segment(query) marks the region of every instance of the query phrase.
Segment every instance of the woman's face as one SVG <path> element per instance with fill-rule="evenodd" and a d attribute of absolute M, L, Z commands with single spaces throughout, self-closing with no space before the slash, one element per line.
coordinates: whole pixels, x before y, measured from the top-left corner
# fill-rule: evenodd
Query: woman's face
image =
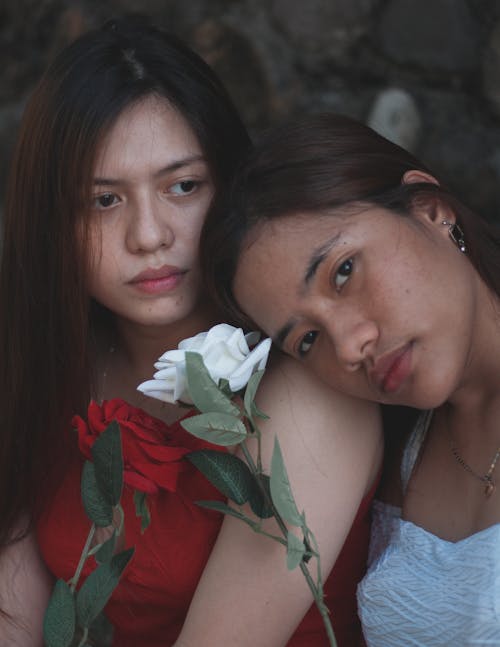
<path fill-rule="evenodd" d="M 337 389 L 365 399 L 424 408 L 439 406 L 460 386 L 466 367 L 474 351 L 473 337 L 479 280 L 471 264 L 449 239 L 447 226 L 442 225 L 444 207 L 424 208 L 416 215 L 404 218 L 384 209 L 371 205 L 348 212 L 321 215 L 307 214 L 285 217 L 260 225 L 246 237 L 234 284 L 235 295 L 241 307 L 289 354 L 297 358 Z"/>
<path fill-rule="evenodd" d="M 209 168 L 195 134 L 181 115 L 164 100 L 149 97 L 125 110 L 112 127 L 99 149 L 93 175 L 93 189 L 90 227 L 91 239 L 91 264 L 89 287 L 91 296 L 118 316 L 132 322 L 147 325 L 167 325 L 186 318 L 198 304 L 200 285 L 200 271 L 198 261 L 198 243 L 200 233 L 214 190 Z"/>

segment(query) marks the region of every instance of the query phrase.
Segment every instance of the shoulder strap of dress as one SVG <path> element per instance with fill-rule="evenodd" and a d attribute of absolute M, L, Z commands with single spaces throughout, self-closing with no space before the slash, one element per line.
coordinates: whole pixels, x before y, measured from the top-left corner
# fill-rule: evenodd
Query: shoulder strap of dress
<path fill-rule="evenodd" d="M 433 411 L 429 410 L 421 413 L 418 417 L 414 428 L 409 438 L 403 453 L 401 465 L 401 478 L 403 494 L 406 494 L 407 487 L 415 465 L 431 422 Z"/>

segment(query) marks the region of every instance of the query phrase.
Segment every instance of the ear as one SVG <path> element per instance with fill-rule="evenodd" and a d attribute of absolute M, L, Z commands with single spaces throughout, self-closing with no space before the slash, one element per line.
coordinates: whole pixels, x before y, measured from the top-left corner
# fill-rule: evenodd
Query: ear
<path fill-rule="evenodd" d="M 448 204 L 437 195 L 430 194 L 416 195 L 412 201 L 412 215 L 422 222 L 428 225 L 434 226 L 447 237 L 448 235 L 448 226 L 443 226 L 443 223 L 450 225 L 456 222 L 455 214 Z M 423 171 L 415 169 L 406 172 L 402 178 L 402 184 L 425 183 L 439 186 L 439 182 L 431 175 Z"/>
<path fill-rule="evenodd" d="M 405 172 L 401 180 L 402 184 L 423 183 L 430 183 L 439 186 L 439 182 L 431 175 L 423 171 L 413 169 Z"/>

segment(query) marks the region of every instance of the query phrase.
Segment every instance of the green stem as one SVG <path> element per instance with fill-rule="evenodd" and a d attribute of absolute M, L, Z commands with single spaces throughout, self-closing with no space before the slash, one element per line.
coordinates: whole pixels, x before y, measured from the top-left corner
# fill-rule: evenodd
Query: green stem
<path fill-rule="evenodd" d="M 84 564 L 88 557 L 90 548 L 96 529 L 95 523 L 93 523 L 89 531 L 88 536 L 81 554 L 80 559 L 78 564 L 74 575 L 70 581 L 70 588 L 73 593 L 76 589 L 76 587 L 83 568 Z"/>
<path fill-rule="evenodd" d="M 249 424 L 252 435 L 257 438 L 257 466 L 254 465 L 255 469 L 258 474 L 262 474 L 261 451 L 261 433 L 257 425 L 253 421 L 249 416 L 247 419 Z M 244 417 L 246 412 L 242 411 Z M 246 454 L 245 456 L 248 460 Z"/>
<path fill-rule="evenodd" d="M 118 503 L 116 507 L 116 509 L 118 512 L 120 517 L 118 527 L 116 531 L 117 536 L 120 536 L 123 531 L 124 524 L 125 520 L 125 517 L 123 509 L 120 503 Z"/>
<path fill-rule="evenodd" d="M 331 623 L 328 610 L 323 601 L 322 587 L 320 592 L 313 579 L 305 563 L 302 560 L 299 566 L 312 593 L 316 604 L 322 618 L 323 622 L 331 647 L 337 647 L 337 644 Z M 275 519 L 284 537 L 288 537 L 288 529 L 287 527 L 261 483 L 260 479 L 257 479 L 266 502 L 271 507 Z M 257 468 L 252 456 L 249 451 L 245 441 L 243 441 L 240 445 L 246 461 L 250 469 L 254 475 L 259 475 Z"/>
<path fill-rule="evenodd" d="M 88 636 L 88 634 L 89 632 L 87 627 L 84 627 L 82 637 L 79 643 L 78 647 L 84 647 L 86 643 Z"/>
<path fill-rule="evenodd" d="M 316 605 L 320 613 L 331 647 L 337 647 L 337 644 L 331 623 L 328 609 L 324 603 L 323 596 L 319 591 L 304 562 L 300 562 L 300 568 L 314 597 Z"/>

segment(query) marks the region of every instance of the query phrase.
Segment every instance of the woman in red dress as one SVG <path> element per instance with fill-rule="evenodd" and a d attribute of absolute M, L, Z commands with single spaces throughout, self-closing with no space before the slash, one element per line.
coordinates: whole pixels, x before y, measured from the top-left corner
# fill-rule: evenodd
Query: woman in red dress
<path fill-rule="evenodd" d="M 0 618 L 0 643 L 41 646 L 41 623 L 53 577 L 68 579 L 73 575 L 90 525 L 81 506 L 79 486 L 82 462 L 71 423 L 75 413 L 85 418 L 89 400 L 106 403 L 111 418 L 121 415 L 143 426 L 160 424 L 166 448 L 191 449 L 198 445 L 177 422 L 186 413 L 177 406 L 147 399 L 136 390 L 162 352 L 221 320 L 205 296 L 198 256 L 198 241 L 206 214 L 229 181 L 238 159 L 249 144 L 248 136 L 225 91 L 206 64 L 174 38 L 140 22 L 122 19 L 84 36 L 60 54 L 43 77 L 26 110 L 13 163 L 6 206 L 0 286 L 1 402 L 3 440 L 0 451 L 0 607 L 11 616 Z M 311 607 L 312 597 L 300 571 L 287 572 L 283 547 L 255 533 L 237 520 L 199 509 L 195 500 L 220 497 L 195 468 L 183 462 L 172 479 L 161 473 L 157 492 L 150 496 L 152 523 L 143 535 L 133 509 L 132 490 L 126 487 L 122 499 L 126 520 L 123 544 L 137 549 L 105 611 L 114 626 L 114 646 L 207 645 L 327 645 L 319 614 Z M 287 358 L 273 357 L 259 392 L 258 405 L 271 416 L 263 427 L 263 459 L 267 466 L 275 433 L 279 437 L 294 492 L 317 538 L 325 574 L 337 565 L 325 588 L 340 646 L 351 647 L 359 637 L 354 592 L 365 566 L 368 532 L 367 506 L 379 468 L 381 445 L 378 409 L 332 392 Z"/>

